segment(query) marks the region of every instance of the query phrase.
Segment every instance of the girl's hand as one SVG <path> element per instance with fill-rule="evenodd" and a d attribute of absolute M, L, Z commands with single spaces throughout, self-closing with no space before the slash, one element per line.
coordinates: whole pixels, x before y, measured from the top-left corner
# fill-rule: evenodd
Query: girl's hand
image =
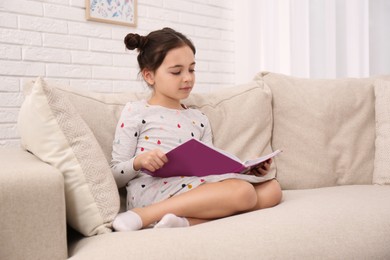
<path fill-rule="evenodd" d="M 250 173 L 251 174 L 257 176 L 263 176 L 267 174 L 270 169 L 270 167 L 272 163 L 272 158 L 271 158 L 266 161 L 262 163 L 258 166 L 257 167 L 252 169 Z"/>
<path fill-rule="evenodd" d="M 155 149 L 141 154 L 135 157 L 133 165 L 134 169 L 135 170 L 137 171 L 143 168 L 151 172 L 153 172 L 161 168 L 168 160 L 166 156 L 162 151 L 158 149 Z"/>

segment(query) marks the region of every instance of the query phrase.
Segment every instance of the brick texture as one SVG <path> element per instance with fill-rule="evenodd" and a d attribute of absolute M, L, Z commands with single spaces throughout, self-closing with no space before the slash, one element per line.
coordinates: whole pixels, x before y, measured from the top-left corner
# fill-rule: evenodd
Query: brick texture
<path fill-rule="evenodd" d="M 58 0 L 13 0 L 11 1 L 0 1 L 0 146 L 10 147 L 19 145 L 19 136 L 16 125 L 19 110 L 24 98 L 22 92 L 23 84 L 38 76 L 42 76 L 48 81 L 79 88 L 102 92 L 116 92 L 132 90 L 144 90 L 145 86 L 139 78 L 135 52 L 126 51 L 123 42 L 124 36 L 130 32 L 144 33 L 167 26 L 182 32 L 191 38 L 197 48 L 197 86 L 195 91 L 204 92 L 231 85 L 235 78 L 234 63 L 234 5 L 232 0 L 138 0 L 138 19 L 136 27 L 130 27 L 90 21 L 85 20 L 85 0 L 62 1 Z"/>

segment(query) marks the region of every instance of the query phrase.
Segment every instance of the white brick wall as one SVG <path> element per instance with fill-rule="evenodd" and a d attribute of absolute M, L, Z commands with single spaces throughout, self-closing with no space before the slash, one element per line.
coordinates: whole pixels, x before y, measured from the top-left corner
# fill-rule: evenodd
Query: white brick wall
<path fill-rule="evenodd" d="M 143 90 L 143 83 L 139 79 L 135 52 L 126 51 L 123 42 L 124 36 L 130 32 L 146 33 L 167 26 L 183 32 L 193 40 L 197 48 L 197 91 L 209 91 L 213 89 L 232 85 L 235 79 L 234 52 L 234 31 L 233 0 L 138 0 L 138 24 L 136 28 L 89 21 L 85 20 L 85 0 L 0 0 L 0 146 L 19 146 L 19 137 L 16 124 L 19 109 L 23 101 L 22 88 L 24 83 L 38 76 L 42 76 L 51 81 L 100 92 L 113 92 L 135 89 Z"/>

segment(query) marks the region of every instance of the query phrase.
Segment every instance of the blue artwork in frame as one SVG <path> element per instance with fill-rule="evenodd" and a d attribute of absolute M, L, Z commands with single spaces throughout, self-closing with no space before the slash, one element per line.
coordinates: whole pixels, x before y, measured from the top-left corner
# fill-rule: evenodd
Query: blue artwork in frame
<path fill-rule="evenodd" d="M 136 0 L 86 0 L 86 16 L 87 20 L 103 22 L 124 25 L 132 26 L 136 26 L 136 19 L 137 11 Z"/>

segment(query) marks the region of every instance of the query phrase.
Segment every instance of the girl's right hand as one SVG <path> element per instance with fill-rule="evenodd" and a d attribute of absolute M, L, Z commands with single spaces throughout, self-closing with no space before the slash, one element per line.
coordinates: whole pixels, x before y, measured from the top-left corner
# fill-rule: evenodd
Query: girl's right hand
<path fill-rule="evenodd" d="M 145 169 L 151 172 L 153 172 L 161 168 L 168 160 L 166 156 L 162 151 L 158 149 L 155 149 L 150 151 L 142 153 L 135 157 L 133 165 L 135 171 L 136 170 L 137 171 L 141 169 Z"/>

